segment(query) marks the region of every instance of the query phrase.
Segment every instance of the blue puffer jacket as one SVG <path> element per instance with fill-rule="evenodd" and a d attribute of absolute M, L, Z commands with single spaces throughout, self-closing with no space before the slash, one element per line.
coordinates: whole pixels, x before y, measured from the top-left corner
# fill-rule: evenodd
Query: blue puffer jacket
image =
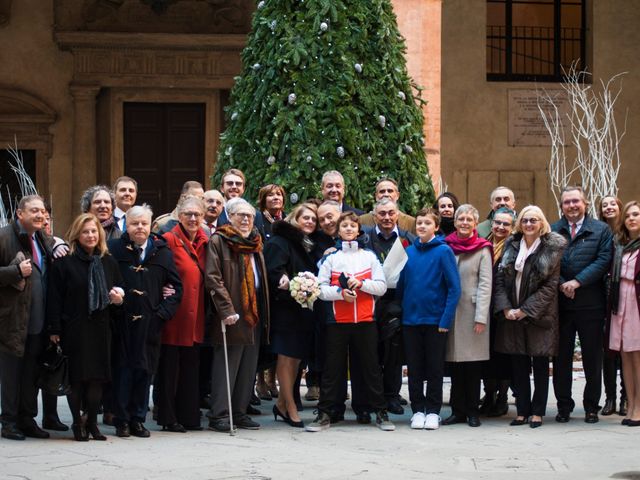
<path fill-rule="evenodd" d="M 561 293 L 559 297 L 559 305 L 561 310 L 572 310 L 605 309 L 606 299 L 604 280 L 609 269 L 612 258 L 612 233 L 607 224 L 586 216 L 582 226 L 575 238 L 571 240 L 569 224 L 564 215 L 560 220 L 552 225 L 552 230 L 562 235 L 568 242 L 561 261 L 561 269 L 560 284 L 573 279 L 577 280 L 581 285 L 575 292 L 575 299 L 570 299 Z"/>

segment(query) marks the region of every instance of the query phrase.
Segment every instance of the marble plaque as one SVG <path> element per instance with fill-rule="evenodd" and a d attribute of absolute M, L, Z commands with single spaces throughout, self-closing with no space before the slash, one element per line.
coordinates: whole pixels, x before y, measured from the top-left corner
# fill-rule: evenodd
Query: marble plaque
<path fill-rule="evenodd" d="M 534 89 L 508 89 L 508 146 L 551 146 L 551 138 L 544 124 L 537 102 L 538 91 Z M 569 121 L 567 115 L 569 108 L 568 100 L 564 89 L 546 89 L 546 92 L 554 98 L 559 109 L 565 132 L 565 140 L 569 131 Z"/>

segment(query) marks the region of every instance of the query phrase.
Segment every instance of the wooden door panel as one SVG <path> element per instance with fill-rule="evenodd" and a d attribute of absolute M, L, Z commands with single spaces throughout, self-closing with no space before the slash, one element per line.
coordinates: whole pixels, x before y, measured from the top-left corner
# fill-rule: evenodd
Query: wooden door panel
<path fill-rule="evenodd" d="M 156 216 L 170 211 L 174 208 L 184 182 L 190 180 L 204 181 L 204 172 L 205 104 L 172 104 L 124 103 L 125 155 L 125 174 L 136 179 L 139 186 L 138 203 L 146 202 L 151 205 Z"/>

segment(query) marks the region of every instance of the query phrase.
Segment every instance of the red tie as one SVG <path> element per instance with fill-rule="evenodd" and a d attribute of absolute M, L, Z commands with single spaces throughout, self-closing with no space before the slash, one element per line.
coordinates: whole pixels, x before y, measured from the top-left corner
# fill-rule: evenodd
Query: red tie
<path fill-rule="evenodd" d="M 37 268 L 41 268 L 40 259 L 37 248 L 36 249 L 35 241 L 33 236 L 30 237 L 31 241 L 31 245 L 33 262 L 39 267 Z"/>
<path fill-rule="evenodd" d="M 576 229 L 577 227 L 575 223 L 572 223 L 571 226 L 571 239 L 574 239 L 576 235 Z"/>

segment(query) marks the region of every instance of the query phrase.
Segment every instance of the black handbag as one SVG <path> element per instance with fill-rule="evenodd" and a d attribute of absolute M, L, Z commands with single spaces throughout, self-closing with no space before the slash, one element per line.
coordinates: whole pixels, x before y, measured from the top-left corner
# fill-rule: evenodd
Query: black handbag
<path fill-rule="evenodd" d="M 68 357 L 62 353 L 62 349 L 59 344 L 50 343 L 40 357 L 40 374 L 37 384 L 40 389 L 49 394 L 57 396 L 63 396 L 69 394 L 71 390 L 69 379 L 69 372 Z"/>

